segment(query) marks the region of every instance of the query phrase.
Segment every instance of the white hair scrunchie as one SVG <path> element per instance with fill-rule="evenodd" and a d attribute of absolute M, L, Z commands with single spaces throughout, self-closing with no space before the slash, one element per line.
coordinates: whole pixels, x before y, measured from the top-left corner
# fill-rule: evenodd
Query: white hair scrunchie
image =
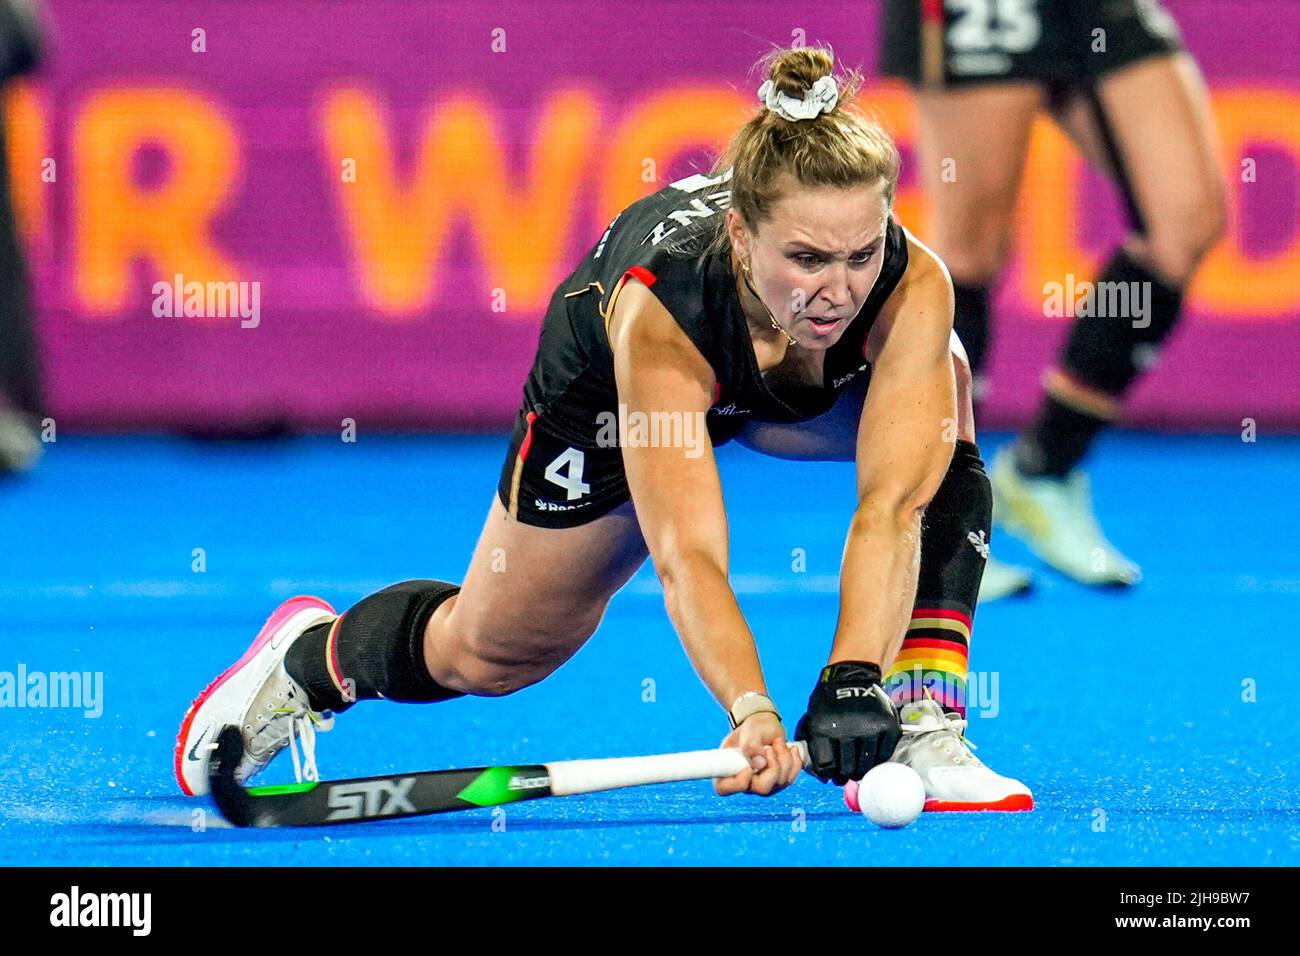
<path fill-rule="evenodd" d="M 796 121 L 814 118 L 823 113 L 830 113 L 838 102 L 839 94 L 837 84 L 832 76 L 827 75 L 816 80 L 801 98 L 780 92 L 776 89 L 772 80 L 765 81 L 759 88 L 757 92 L 758 99 L 770 110 L 788 121 Z"/>

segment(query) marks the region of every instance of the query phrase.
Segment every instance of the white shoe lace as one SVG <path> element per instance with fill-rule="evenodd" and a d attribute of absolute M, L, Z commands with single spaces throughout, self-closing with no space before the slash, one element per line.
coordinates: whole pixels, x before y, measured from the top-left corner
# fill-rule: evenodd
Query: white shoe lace
<path fill-rule="evenodd" d="M 264 767 L 284 746 L 283 730 L 278 721 L 288 721 L 287 736 L 294 767 L 295 779 L 299 782 L 319 780 L 315 744 L 317 731 L 326 732 L 333 728 L 334 716 L 330 711 L 316 712 L 306 705 L 306 692 L 294 685 L 286 674 L 287 685 L 282 685 L 276 692 L 276 698 L 286 703 L 266 709 L 267 719 L 249 743 L 250 754 L 260 754 L 253 757 Z M 301 758 L 298 747 L 300 742 L 302 750 Z"/>
<path fill-rule="evenodd" d="M 982 766 L 982 762 L 971 752 L 979 748 L 963 735 L 968 721 L 955 713 L 942 711 L 929 688 L 924 688 L 925 700 L 942 713 L 942 726 L 916 726 L 905 723 L 899 724 L 905 735 L 919 736 L 932 733 L 931 746 L 942 748 L 945 756 L 953 756 L 954 762 L 960 764 L 969 761 L 976 765 Z M 934 719 L 934 711 L 927 707 L 926 711 Z M 953 755 L 956 748 L 960 748 L 960 752 Z"/>
<path fill-rule="evenodd" d="M 925 746 L 919 738 L 930 733 L 930 747 L 941 749 L 953 766 L 963 767 L 960 776 L 976 787 L 976 791 L 993 792 L 1005 797 L 1023 794 L 1033 799 L 1029 789 L 1019 781 L 996 773 L 972 753 L 977 746 L 963 735 L 968 721 L 952 712 L 944 712 L 927 687 L 925 701 L 913 702 L 923 705 L 920 712 L 929 717 L 930 721 L 922 721 L 923 726 L 901 724 L 904 734 L 915 741 L 914 747 Z M 934 779 L 930 774 L 937 767 L 919 755 L 904 749 L 900 740 L 901 755 L 895 758 L 922 772 L 929 795 L 933 795 L 931 789 Z"/>
<path fill-rule="evenodd" d="M 277 708 L 276 713 L 287 714 L 290 722 L 289 729 L 289 745 L 293 762 L 295 778 L 298 782 L 319 780 L 319 773 L 316 762 L 315 744 L 316 736 L 316 724 L 321 717 L 317 713 L 305 708 Z M 300 738 L 302 746 L 302 757 L 300 761 L 296 738 Z"/>

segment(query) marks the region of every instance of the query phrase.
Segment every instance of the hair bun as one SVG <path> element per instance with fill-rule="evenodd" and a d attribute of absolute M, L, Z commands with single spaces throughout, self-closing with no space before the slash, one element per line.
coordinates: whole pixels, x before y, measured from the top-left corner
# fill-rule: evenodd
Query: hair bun
<path fill-rule="evenodd" d="M 768 66 L 768 78 L 781 93 L 800 98 L 821 79 L 832 75 L 835 65 L 833 53 L 827 48 L 819 46 L 777 50 L 771 55 Z"/>

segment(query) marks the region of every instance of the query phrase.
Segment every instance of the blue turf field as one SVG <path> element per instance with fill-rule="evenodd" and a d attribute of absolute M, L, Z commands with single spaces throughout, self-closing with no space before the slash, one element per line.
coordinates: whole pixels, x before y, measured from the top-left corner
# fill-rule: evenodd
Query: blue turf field
<path fill-rule="evenodd" d="M 997 716 L 973 717 L 969 733 L 987 764 L 1030 783 L 1039 807 L 1029 814 L 927 814 L 904 831 L 882 832 L 843 808 L 838 789 L 805 778 L 776 798 L 716 798 L 704 781 L 512 806 L 494 831 L 492 810 L 353 827 L 271 832 L 231 830 L 208 812 L 206 830 L 191 827 L 208 802 L 180 797 L 170 770 L 174 734 L 190 698 L 240 654 L 277 602 L 297 592 L 317 593 L 343 608 L 383 584 L 417 576 L 459 580 L 488 505 L 504 449 L 503 438 L 304 438 L 269 444 L 201 444 L 178 439 L 59 438 L 34 476 L 0 485 L 0 672 L 102 671 L 105 709 L 97 720 L 70 709 L 0 709 L 0 864 L 853 864 L 1300 865 L 1300 763 L 1292 724 L 1300 660 L 1289 611 L 1300 593 L 1300 438 L 1191 438 L 1118 433 L 1103 438 L 1092 469 L 1101 513 L 1116 542 L 1144 564 L 1148 580 L 1132 594 L 1092 593 L 1046 573 L 1034 598 L 980 609 L 970 666 L 997 676 Z M 647 567 L 618 595 L 589 647 L 545 683 L 508 698 L 421 706 L 362 703 L 317 742 L 324 776 L 685 750 L 717 745 L 726 721 L 694 676 L 667 621 L 653 575 Z M 719 452 L 732 528 L 733 583 L 758 638 L 771 689 L 792 728 L 829 645 L 835 617 L 838 566 L 852 493 L 852 466 L 775 461 L 729 445 Z M 834 506 L 801 497 L 802 487 L 841 490 Z M 1009 560 L 1026 558 L 1017 544 L 999 536 L 994 550 Z M 287 755 L 257 782 L 291 780 Z M 791 571 L 795 548 L 806 551 L 806 572 Z M 205 549 L 206 572 L 192 571 L 194 548 Z M 1242 700 L 1247 680 L 1258 699 Z"/>

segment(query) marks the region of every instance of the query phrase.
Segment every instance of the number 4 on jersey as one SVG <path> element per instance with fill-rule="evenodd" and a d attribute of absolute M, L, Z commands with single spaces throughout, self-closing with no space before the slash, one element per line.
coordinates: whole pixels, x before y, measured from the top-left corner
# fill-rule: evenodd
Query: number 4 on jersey
<path fill-rule="evenodd" d="M 567 493 L 567 500 L 572 501 L 591 491 L 590 485 L 582 481 L 585 459 L 583 452 L 570 446 L 548 465 L 544 474 L 548 480 L 565 489 Z M 567 474 L 563 474 L 560 470 L 567 467 Z"/>

